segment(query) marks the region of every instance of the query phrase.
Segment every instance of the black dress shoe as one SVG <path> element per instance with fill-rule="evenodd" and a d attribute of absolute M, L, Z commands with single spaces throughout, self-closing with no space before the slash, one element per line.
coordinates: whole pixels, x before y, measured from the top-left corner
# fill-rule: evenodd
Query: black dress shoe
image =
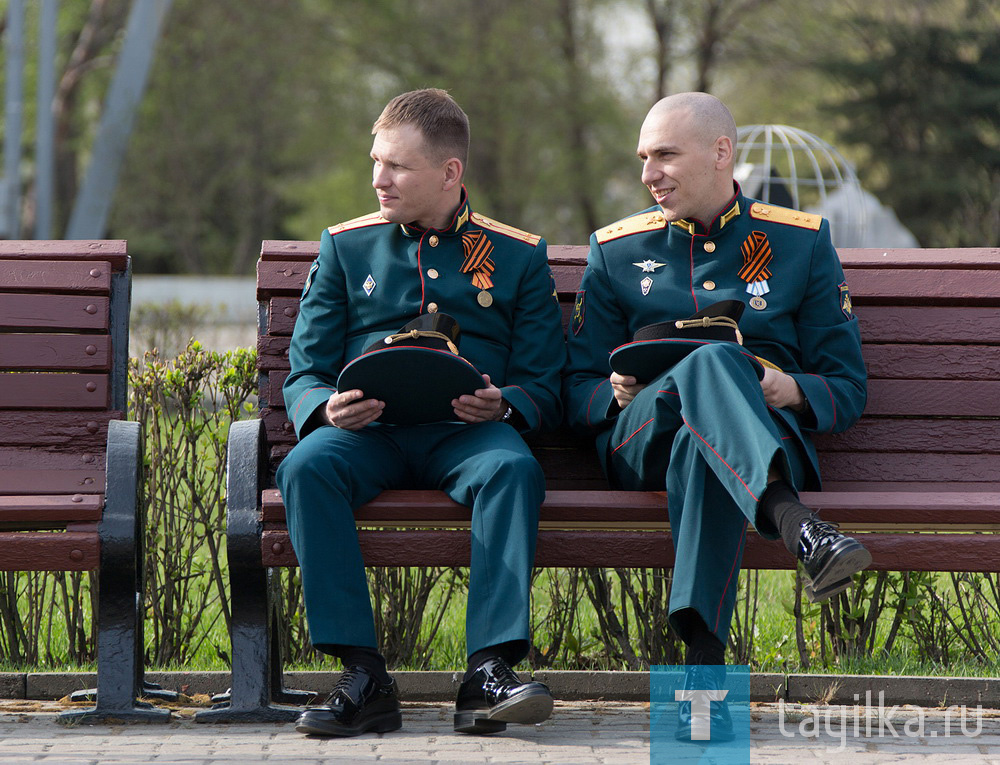
<path fill-rule="evenodd" d="M 733 725 L 727 702 L 723 699 L 716 701 L 710 700 L 708 719 L 697 711 L 692 714 L 692 701 L 680 701 L 678 709 L 678 725 L 674 738 L 679 741 L 693 741 L 699 743 L 725 742 L 734 740 L 735 736 Z M 718 665 L 689 665 L 686 671 L 683 690 L 712 691 L 723 689 L 725 677 L 725 667 Z M 709 739 L 691 737 L 693 732 L 697 736 L 708 735 Z M 699 722 L 692 732 L 692 726 L 693 720 Z"/>
<path fill-rule="evenodd" d="M 835 525 L 815 519 L 802 522 L 799 544 L 798 556 L 811 582 L 806 587 L 806 593 L 810 602 L 821 602 L 841 592 L 851 586 L 851 576 L 870 565 L 872 559 L 870 553 L 857 541 L 840 533 Z"/>
<path fill-rule="evenodd" d="M 396 685 L 392 679 L 388 684 L 381 684 L 365 667 L 351 666 L 346 669 L 323 705 L 307 708 L 296 721 L 296 732 L 321 736 L 354 736 L 371 731 L 382 733 L 399 729 L 402 725 L 402 720 Z"/>
<path fill-rule="evenodd" d="M 538 682 L 522 682 L 503 658 L 490 658 L 483 662 L 468 680 L 462 683 L 457 696 L 454 728 L 456 732 L 482 734 L 504 731 L 507 723 L 535 724 L 546 720 L 552 713 L 553 699 L 547 686 Z"/>

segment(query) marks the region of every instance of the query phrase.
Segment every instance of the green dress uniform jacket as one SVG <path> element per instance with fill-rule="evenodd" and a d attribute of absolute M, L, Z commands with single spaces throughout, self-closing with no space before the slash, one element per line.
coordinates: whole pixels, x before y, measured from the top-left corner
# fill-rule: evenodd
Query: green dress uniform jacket
<path fill-rule="evenodd" d="M 510 640 L 527 641 L 530 574 L 534 556 L 538 509 L 544 497 L 544 477 L 516 428 L 501 422 L 470 424 L 454 422 L 407 426 L 374 423 L 356 432 L 322 425 L 317 412 L 335 391 L 340 370 L 369 346 L 423 313 L 442 311 L 460 323 L 460 354 L 495 384 L 517 413 L 514 420 L 524 432 L 560 422 L 559 375 L 566 354 L 544 239 L 472 213 L 463 189 L 462 203 L 446 230 L 427 230 L 392 224 L 376 213 L 331 227 L 322 234 L 320 252 L 307 277 L 289 353 L 291 372 L 283 388 L 287 411 L 300 440 L 279 467 L 277 479 L 287 509 L 290 535 L 301 566 L 307 615 L 314 644 L 376 646 L 371 607 L 352 512 L 387 488 L 439 488 L 472 510 L 472 557 L 467 629 L 468 652 Z"/>
<path fill-rule="evenodd" d="M 735 595 L 735 582 L 748 523 L 757 523 L 756 508 L 773 463 L 797 489 L 820 489 L 819 464 L 809 434 L 843 431 L 859 418 L 866 402 L 866 378 L 857 319 L 852 312 L 848 288 L 824 218 L 774 206 L 744 197 L 736 185 L 734 196 L 714 221 L 667 221 L 656 206 L 592 234 L 588 263 L 577 298 L 568 339 L 569 359 L 563 385 L 569 423 L 578 430 L 594 433 L 611 483 L 628 489 L 666 489 L 676 558 L 671 612 L 693 607 L 725 643 Z M 794 377 L 809 403 L 804 414 L 768 406 L 752 364 L 733 342 L 701 346 L 650 383 L 623 411 L 616 405 L 609 380 L 609 354 L 645 325 L 684 318 L 722 299 L 747 303 L 740 324 L 744 349 Z M 758 524 L 758 531 L 773 539 L 777 530 Z"/>

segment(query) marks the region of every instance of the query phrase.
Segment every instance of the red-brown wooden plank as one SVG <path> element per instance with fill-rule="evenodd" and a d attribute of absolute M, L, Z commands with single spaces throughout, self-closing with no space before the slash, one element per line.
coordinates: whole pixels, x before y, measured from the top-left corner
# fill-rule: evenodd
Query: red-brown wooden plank
<path fill-rule="evenodd" d="M 819 451 L 964 453 L 979 454 L 1000 452 L 1000 422 L 989 419 L 897 419 L 870 417 L 864 417 L 847 431 L 839 434 L 823 434 L 813 437 Z"/>
<path fill-rule="evenodd" d="M 257 368 L 263 370 L 288 370 L 290 365 L 288 354 L 291 336 L 267 336 L 259 336 L 257 345 L 258 355 Z"/>
<path fill-rule="evenodd" d="M 837 480 L 907 482 L 934 481 L 969 482 L 988 482 L 996 479 L 998 461 L 995 455 L 961 454 L 941 454 L 828 452 L 820 454 L 821 475 L 830 480 Z"/>
<path fill-rule="evenodd" d="M 61 370 L 109 370 L 111 362 L 111 341 L 108 335 L 5 334 L 0 345 L 0 368 L 8 369 Z"/>
<path fill-rule="evenodd" d="M 257 294 L 258 300 L 266 299 L 273 295 L 296 296 L 300 295 L 311 264 L 309 261 L 258 261 Z"/>
<path fill-rule="evenodd" d="M 275 240 L 263 240 L 261 250 L 261 259 L 275 261 L 313 261 L 319 253 L 319 241 Z"/>
<path fill-rule="evenodd" d="M 66 260 L 70 261 L 78 259 L 98 262 L 103 261 L 110 262 L 115 271 L 125 271 L 128 261 L 126 240 L 0 240 L 0 258 L 13 258 L 47 260 Z"/>
<path fill-rule="evenodd" d="M 841 248 L 838 253 L 844 268 L 856 268 L 881 269 L 898 267 L 921 269 L 929 268 L 944 269 L 1000 269 L 1000 248 L 897 248 L 893 249 L 873 248 Z"/>
<path fill-rule="evenodd" d="M 842 248 L 837 251 L 844 268 L 884 269 L 889 268 L 949 268 L 1000 269 L 1000 248 Z M 589 249 L 588 245 L 551 245 L 547 248 L 549 260 L 561 263 L 585 263 Z"/>
<path fill-rule="evenodd" d="M 268 308 L 268 326 L 267 331 L 269 335 L 291 335 L 299 312 L 299 297 L 275 297 L 270 300 Z"/>
<path fill-rule="evenodd" d="M 49 261 L 22 259 L 5 259 L 0 255 L 0 291 L 21 292 L 65 292 L 101 294 L 109 294 L 111 281 L 112 267 L 109 262 L 65 261 Z"/>
<path fill-rule="evenodd" d="M 106 409 L 109 404 L 109 380 L 107 374 L 14 373 L 0 373 L 0 401 L 5 408 L 16 409 Z"/>
<path fill-rule="evenodd" d="M 869 395 L 864 414 L 871 416 L 1000 417 L 1000 380 L 891 380 L 871 379 L 868 384 Z M 267 402 L 273 408 L 284 407 L 283 399 L 278 394 L 289 373 L 284 370 L 269 371 L 268 393 Z"/>
<path fill-rule="evenodd" d="M 892 524 L 927 525 L 944 530 L 951 525 L 1000 526 L 1000 491 L 988 492 L 934 493 L 912 490 L 908 491 L 823 492 L 802 492 L 801 500 L 825 519 L 851 526 L 857 524 Z M 548 491 L 540 512 L 540 521 L 547 524 L 576 523 L 617 525 L 666 522 L 666 492 L 595 491 Z M 356 511 L 355 518 L 359 526 L 374 526 L 389 522 L 398 523 L 412 519 L 418 528 L 423 522 L 435 525 L 468 522 L 471 510 L 451 500 L 444 492 L 429 490 L 388 490 Z M 262 491 L 262 521 L 267 524 L 284 523 L 286 513 L 278 489 Z"/>
<path fill-rule="evenodd" d="M 101 519 L 104 502 L 103 495 L 70 494 L 70 495 L 12 496 L 0 496 L 0 526 L 16 522 L 23 523 L 36 523 L 43 528 L 48 525 L 73 521 L 97 521 Z"/>
<path fill-rule="evenodd" d="M 109 298 L 100 296 L 58 295 L 34 295 L 8 293 L 0 295 L 0 329 L 28 329 L 82 331 L 108 330 L 109 326 Z"/>
<path fill-rule="evenodd" d="M 846 278 L 850 287 L 852 300 L 861 305 L 886 304 L 921 305 L 932 304 L 977 305 L 996 305 L 1000 298 L 1000 270 L 888 268 L 884 269 L 845 269 Z"/>
<path fill-rule="evenodd" d="M 979 380 L 1000 380 L 1000 347 L 985 345 L 957 345 L 865 344 L 863 348 L 863 355 L 870 379 Z"/>
<path fill-rule="evenodd" d="M 935 306 L 928 307 L 900 306 L 870 306 L 856 306 L 855 312 L 859 319 L 863 343 L 894 343 L 898 342 L 939 344 L 943 343 L 980 344 L 1000 341 L 1000 312 L 995 307 Z"/>
<path fill-rule="evenodd" d="M 123 418 L 124 414 L 119 411 L 59 412 L 32 410 L 19 410 L 7 411 L 0 408 L 0 432 L 5 446 L 16 447 L 32 446 L 65 451 L 103 453 L 106 449 L 108 421 Z"/>
<path fill-rule="evenodd" d="M 95 526 L 94 532 L 0 532 L 0 570 L 15 571 L 28 571 L 95 570 L 99 567 L 100 545 Z"/>
<path fill-rule="evenodd" d="M 83 453 L 63 452 L 47 448 L 21 449 L 0 447 L 0 495 L 16 495 L 93 494 L 104 492 L 106 455 L 103 449 Z"/>
<path fill-rule="evenodd" d="M 901 415 L 912 416 L 953 416 L 1000 417 L 1000 381 L 922 380 L 870 380 L 868 384 L 869 398 L 864 412 L 871 416 Z"/>
<path fill-rule="evenodd" d="M 0 494 L 6 495 L 23 494 L 34 494 L 71 493 L 103 493 L 105 489 L 105 470 L 70 469 L 62 470 L 18 468 L 0 468 Z"/>
<path fill-rule="evenodd" d="M 1000 536 L 960 534 L 864 534 L 857 536 L 873 554 L 872 570 L 1000 572 Z M 546 567 L 573 567 L 586 560 L 588 567 L 667 568 L 673 566 L 673 551 L 668 532 L 637 532 L 541 530 L 538 537 L 535 565 Z M 463 530 L 418 531 L 360 530 L 358 536 L 366 565 L 377 567 L 413 566 L 469 566 L 469 533 Z M 769 541 L 751 533 L 747 539 L 742 568 L 793 569 L 797 563 L 779 541 Z M 262 534 L 263 566 L 289 567 L 298 565 L 286 531 L 268 530 Z"/>

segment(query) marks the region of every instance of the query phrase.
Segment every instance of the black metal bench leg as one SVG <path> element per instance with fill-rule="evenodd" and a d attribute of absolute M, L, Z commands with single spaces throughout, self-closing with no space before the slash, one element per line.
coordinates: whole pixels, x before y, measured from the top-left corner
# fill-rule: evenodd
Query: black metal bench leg
<path fill-rule="evenodd" d="M 60 715 L 60 722 L 79 723 L 99 723 L 114 720 L 133 722 L 167 722 L 171 712 L 138 700 L 143 693 L 144 673 L 143 640 L 143 518 L 139 510 L 140 469 L 141 464 L 139 424 L 133 422 L 111 421 L 108 434 L 106 502 L 99 528 L 101 544 L 98 603 L 98 680 L 95 706 L 87 709 L 66 711 Z"/>
<path fill-rule="evenodd" d="M 304 703 L 315 694 L 283 689 L 281 656 L 271 630 L 274 603 L 271 580 L 275 574 L 261 567 L 261 471 L 265 470 L 263 422 L 254 420 L 233 423 L 229 435 L 227 477 L 227 549 L 231 599 L 232 685 L 228 692 L 212 699 L 218 702 L 212 709 L 200 711 L 194 716 L 197 722 L 287 721 L 295 719 L 302 711 L 301 707 L 285 706 L 281 702 Z"/>

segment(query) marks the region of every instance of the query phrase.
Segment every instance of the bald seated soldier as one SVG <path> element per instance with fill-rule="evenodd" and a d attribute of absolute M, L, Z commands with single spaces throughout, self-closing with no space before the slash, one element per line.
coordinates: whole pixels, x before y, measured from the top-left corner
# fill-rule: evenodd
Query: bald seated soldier
<path fill-rule="evenodd" d="M 686 645 L 689 688 L 718 689 L 723 672 L 724 657 L 747 530 L 751 523 L 766 539 L 780 537 L 810 578 L 810 598 L 824 600 L 849 587 L 852 575 L 870 564 L 870 553 L 799 503 L 798 491 L 820 489 L 819 467 L 810 434 L 843 431 L 858 419 L 866 403 L 866 377 L 859 332 L 844 276 L 825 218 L 745 198 L 732 173 L 738 131 L 727 106 L 706 93 L 680 93 L 656 102 L 641 125 L 637 153 L 642 163 L 641 178 L 656 204 L 594 233 L 568 337 L 569 359 L 564 381 L 564 400 L 571 425 L 594 435 L 610 482 L 622 489 L 667 491 L 669 520 L 676 554 L 669 620 Z M 608 353 L 631 342 L 637 330 L 648 325 L 685 319 L 722 301 L 739 301 L 741 342 L 690 343 L 692 350 L 646 379 L 611 371 Z M 726 728 L 728 714 L 723 702 L 712 702 L 712 738 Z"/>
<path fill-rule="evenodd" d="M 307 709 L 297 721 L 297 731 L 325 737 L 397 730 L 402 723 L 396 687 L 377 644 L 372 610 L 353 512 L 387 488 L 439 489 L 470 510 L 471 560 L 466 626 L 468 667 L 457 695 L 455 730 L 474 734 L 502 731 L 508 723 L 539 723 L 548 717 L 554 703 L 546 685 L 521 682 L 511 668 L 527 655 L 529 644 L 529 590 L 544 483 L 540 468 L 520 435 L 560 422 L 559 377 L 566 353 L 544 239 L 475 213 L 462 182 L 470 148 L 468 116 L 445 91 L 427 88 L 395 97 L 373 126 L 373 182 L 380 211 L 323 230 L 319 254 L 308 275 L 289 352 L 291 371 L 282 392 L 299 440 L 278 470 L 277 481 L 286 506 L 290 536 L 301 567 L 307 618 L 314 646 L 341 659 L 345 672 L 324 704 Z M 480 388 L 451 400 L 443 422 L 392 424 L 380 420 L 388 404 L 359 389 L 337 390 L 340 370 L 407 324 L 441 312 L 458 321 L 461 356 L 482 375 Z M 403 388 L 412 384 L 413 370 L 399 369 L 392 378 Z"/>

